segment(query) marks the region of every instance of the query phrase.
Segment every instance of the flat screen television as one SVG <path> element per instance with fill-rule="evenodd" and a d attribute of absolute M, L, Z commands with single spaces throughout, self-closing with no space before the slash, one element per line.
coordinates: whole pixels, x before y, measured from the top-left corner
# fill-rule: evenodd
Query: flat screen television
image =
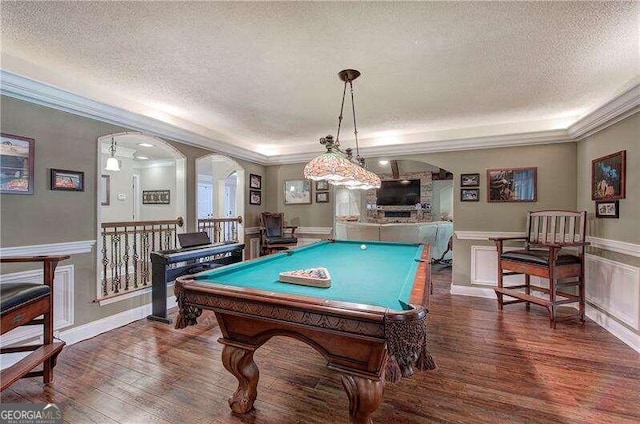
<path fill-rule="evenodd" d="M 421 202 L 420 193 L 420 179 L 414 180 L 396 180 L 382 181 L 381 186 L 377 191 L 377 197 L 376 204 L 379 206 L 395 206 L 414 205 Z"/>

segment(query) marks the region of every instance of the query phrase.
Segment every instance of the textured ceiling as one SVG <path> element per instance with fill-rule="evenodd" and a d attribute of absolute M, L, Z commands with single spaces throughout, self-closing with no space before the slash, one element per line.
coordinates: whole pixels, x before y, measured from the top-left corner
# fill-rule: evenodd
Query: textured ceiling
<path fill-rule="evenodd" d="M 610 99 L 640 76 L 639 2 L 532 2 L 418 3 L 396 2 L 373 3 L 101 2 L 1 2 L 2 68 L 113 105 L 169 122 L 209 137 L 268 155 L 322 150 L 316 139 L 335 131 L 342 86 L 336 75 L 343 68 L 356 68 L 363 74 L 354 84 L 360 136 L 365 147 L 446 138 L 450 135 L 499 134 L 563 128 Z M 351 113 L 345 113 L 344 139 L 352 139 Z"/>

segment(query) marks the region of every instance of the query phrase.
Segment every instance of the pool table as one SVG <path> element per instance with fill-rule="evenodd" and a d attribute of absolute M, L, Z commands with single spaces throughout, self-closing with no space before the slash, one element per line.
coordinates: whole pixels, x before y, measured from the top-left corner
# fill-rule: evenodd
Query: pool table
<path fill-rule="evenodd" d="M 381 403 L 385 379 L 395 381 L 413 374 L 413 368 L 429 369 L 435 366 L 426 348 L 425 307 L 430 290 L 429 245 L 357 241 L 328 240 L 198 274 L 179 277 L 174 287 L 179 308 L 176 329 L 195 324 L 203 309 L 214 310 L 223 336 L 218 341 L 223 344 L 222 359 L 224 367 L 238 379 L 239 387 L 229 401 L 233 413 L 243 414 L 252 410 L 257 394 L 259 371 L 253 360 L 253 352 L 275 335 L 293 337 L 306 343 L 323 355 L 330 369 L 340 372 L 349 401 L 351 423 L 372 423 L 371 415 Z M 278 282 L 279 272 L 325 266 L 331 277 L 331 288 L 322 288 Z"/>

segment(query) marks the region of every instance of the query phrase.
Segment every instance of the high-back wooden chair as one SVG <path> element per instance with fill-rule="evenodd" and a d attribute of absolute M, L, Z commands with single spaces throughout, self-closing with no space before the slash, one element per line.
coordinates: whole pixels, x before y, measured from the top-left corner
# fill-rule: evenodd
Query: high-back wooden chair
<path fill-rule="evenodd" d="M 53 285 L 55 270 L 58 262 L 70 258 L 66 256 L 4 257 L 0 257 L 0 263 L 17 263 L 38 262 L 43 264 L 44 276 L 44 284 L 25 282 L 10 282 L 0 284 L 0 354 L 4 354 L 20 352 L 32 352 L 14 364 L 0 371 L 0 391 L 4 390 L 19 379 L 29 377 L 42 376 L 45 384 L 51 382 L 53 378 L 53 369 L 55 365 L 57 356 L 65 345 L 62 341 L 54 342 L 53 291 Z M 2 335 L 23 325 L 43 325 L 43 344 L 39 345 L 5 346 L 2 339 Z M 42 364 L 42 370 L 37 372 L 32 370 Z"/>
<path fill-rule="evenodd" d="M 260 217 L 261 223 L 261 245 L 263 254 L 270 254 L 278 250 L 283 250 L 297 245 L 298 240 L 295 236 L 295 231 L 298 226 L 284 226 L 284 213 L 279 213 L 263 212 Z"/>
<path fill-rule="evenodd" d="M 493 238 L 498 250 L 498 285 L 495 289 L 500 310 L 507 304 L 526 302 L 527 311 L 531 303 L 547 307 L 550 319 L 550 326 L 555 328 L 557 320 L 557 306 L 577 302 L 579 307 L 577 315 L 584 324 L 585 304 L 584 261 L 585 255 L 585 248 L 589 243 L 585 242 L 586 224 L 586 211 L 568 211 L 548 210 L 529 212 L 527 219 L 526 236 Z M 504 286 L 504 276 L 524 274 L 524 284 Z M 530 284 L 530 276 L 535 276 L 549 280 L 549 288 Z M 504 242 L 517 240 L 524 241 L 524 249 L 506 249 Z M 571 293 L 564 290 L 565 287 L 577 287 L 577 293 Z M 531 292 L 544 293 L 545 297 L 536 296 Z M 505 295 L 514 300 L 503 300 Z"/>

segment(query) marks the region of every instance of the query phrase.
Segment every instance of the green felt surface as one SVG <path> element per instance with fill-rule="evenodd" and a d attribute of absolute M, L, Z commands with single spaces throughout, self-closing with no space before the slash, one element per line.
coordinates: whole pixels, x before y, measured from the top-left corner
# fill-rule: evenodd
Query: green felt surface
<path fill-rule="evenodd" d="M 419 263 L 415 260 L 420 258 L 423 246 L 413 244 L 337 241 L 335 242 L 322 242 L 289 251 L 290 255 L 283 252 L 252 261 L 239 263 L 215 270 L 201 273 L 195 276 L 199 283 L 210 282 L 273 292 L 298 295 L 379 306 L 397 310 L 405 309 L 410 297 Z M 311 268 L 324 267 L 328 269 L 332 282 L 331 288 L 319 288 L 279 282 L 278 277 L 280 272 Z M 361 244 L 366 244 L 367 250 L 361 250 Z"/>

